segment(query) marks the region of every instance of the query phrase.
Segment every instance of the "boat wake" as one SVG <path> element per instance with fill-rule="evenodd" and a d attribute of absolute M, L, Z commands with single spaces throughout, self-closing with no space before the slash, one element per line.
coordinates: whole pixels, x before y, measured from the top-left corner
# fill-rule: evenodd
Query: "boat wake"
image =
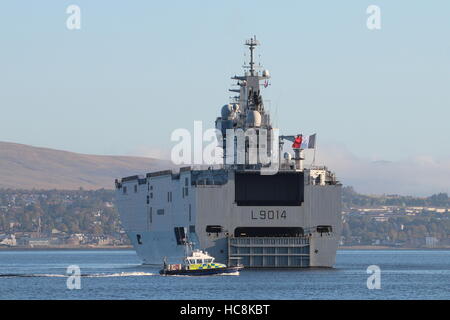
<path fill-rule="evenodd" d="M 82 277 L 89 278 L 97 278 L 120 277 L 125 277 L 146 276 L 150 276 L 157 275 L 156 273 L 140 272 L 122 272 L 120 273 L 109 273 L 111 274 L 105 273 L 87 274 L 83 274 L 79 275 Z M 60 274 L 0 274 L 0 278 L 14 278 L 14 277 L 18 278 L 23 277 L 23 278 L 34 277 L 51 277 L 49 278 L 55 277 L 59 278 L 63 277 L 69 277 L 68 275 Z"/>
<path fill-rule="evenodd" d="M 226 276 L 239 276 L 240 274 L 240 272 L 238 271 L 230 273 L 217 274 L 219 275 Z"/>
<path fill-rule="evenodd" d="M 139 272 L 120 272 L 122 273 L 102 274 L 104 273 L 98 274 L 86 274 L 81 276 L 84 277 L 99 278 L 112 277 L 125 277 L 144 276 L 151 276 L 158 275 L 157 273 Z"/>

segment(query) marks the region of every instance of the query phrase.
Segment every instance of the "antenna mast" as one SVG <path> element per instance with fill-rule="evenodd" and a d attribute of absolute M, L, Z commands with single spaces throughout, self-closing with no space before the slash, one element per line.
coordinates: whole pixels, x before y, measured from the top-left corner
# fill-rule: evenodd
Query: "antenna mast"
<path fill-rule="evenodd" d="M 255 72 L 254 66 L 255 62 L 254 61 L 253 50 L 254 50 L 256 46 L 260 44 L 258 40 L 256 40 L 256 35 L 253 36 L 255 37 L 248 40 L 246 40 L 245 45 L 249 46 L 250 54 L 250 64 L 249 62 L 250 68 L 250 75 L 253 76 L 254 76 L 254 70 Z"/>

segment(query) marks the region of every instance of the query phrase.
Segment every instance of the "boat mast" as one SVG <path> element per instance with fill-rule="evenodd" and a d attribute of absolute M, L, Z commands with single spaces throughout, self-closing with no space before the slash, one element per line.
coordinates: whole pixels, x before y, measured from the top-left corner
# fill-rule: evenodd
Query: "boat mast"
<path fill-rule="evenodd" d="M 254 57 L 253 52 L 256 46 L 260 44 L 259 41 L 256 40 L 256 35 L 254 35 L 254 37 L 247 40 L 246 39 L 245 45 L 249 46 L 250 54 L 250 64 L 249 62 L 250 68 L 250 75 L 253 76 L 254 76 L 254 70 L 255 72 L 254 65 Z"/>

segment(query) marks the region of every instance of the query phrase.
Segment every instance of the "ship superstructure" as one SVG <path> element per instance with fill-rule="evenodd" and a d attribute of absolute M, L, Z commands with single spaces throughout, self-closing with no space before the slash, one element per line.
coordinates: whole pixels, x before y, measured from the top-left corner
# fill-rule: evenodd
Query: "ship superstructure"
<path fill-rule="evenodd" d="M 224 165 L 205 168 L 183 167 L 176 171 L 169 170 L 148 173 L 144 176 L 137 175 L 116 180 L 116 200 L 122 223 L 137 253 L 144 263 L 160 265 L 165 256 L 169 263 L 180 263 L 184 256 L 184 247 L 188 241 L 194 243 L 197 248 L 205 249 L 220 262 L 232 265 L 242 264 L 246 267 L 260 268 L 307 267 L 330 267 L 334 265 L 341 229 L 341 186 L 334 174 L 325 167 L 304 166 L 304 151 L 300 148 L 295 148 L 281 157 L 284 142 L 294 141 L 296 135 L 278 135 L 265 108 L 260 90 L 268 86 L 269 72 L 255 66 L 254 51 L 259 42 L 253 38 L 245 42 L 250 51 L 250 62 L 243 76 L 233 76 L 238 88 L 229 90 L 237 94 L 230 102 L 222 107 L 220 116 L 215 121 L 216 128 L 221 131 Z M 238 149 L 239 134 L 251 131 L 256 137 L 255 144 L 244 137 L 243 150 Z M 251 153 L 256 148 L 265 152 Z M 274 168 L 275 172 L 266 172 Z"/>

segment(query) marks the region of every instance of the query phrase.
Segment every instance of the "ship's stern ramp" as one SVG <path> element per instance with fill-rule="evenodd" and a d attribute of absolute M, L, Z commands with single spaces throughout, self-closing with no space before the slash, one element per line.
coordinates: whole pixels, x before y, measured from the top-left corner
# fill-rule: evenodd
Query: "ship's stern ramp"
<path fill-rule="evenodd" d="M 229 237 L 228 246 L 228 265 L 234 265 L 241 264 L 248 268 L 298 268 L 310 266 L 310 243 L 308 237 Z"/>

